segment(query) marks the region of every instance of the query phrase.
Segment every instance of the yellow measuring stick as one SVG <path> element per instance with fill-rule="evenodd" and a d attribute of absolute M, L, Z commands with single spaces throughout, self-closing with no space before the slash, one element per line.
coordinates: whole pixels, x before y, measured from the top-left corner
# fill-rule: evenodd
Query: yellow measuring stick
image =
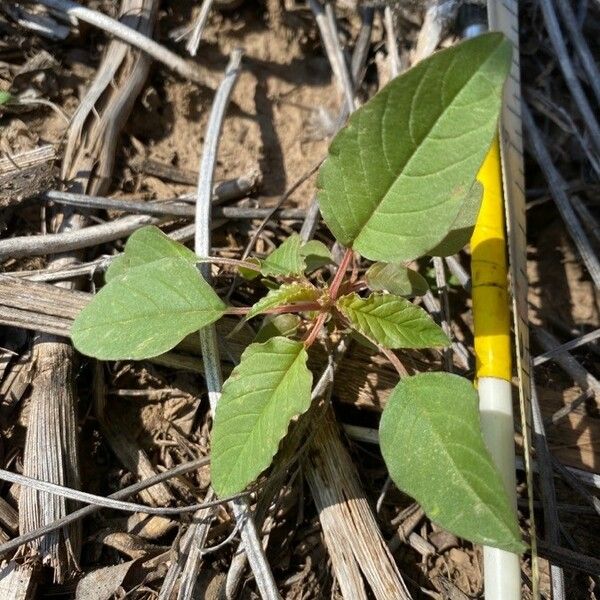
<path fill-rule="evenodd" d="M 478 174 L 478 179 L 483 187 L 482 203 L 471 242 L 472 264 L 472 287 L 476 364 L 482 432 L 493 459 L 502 477 L 507 492 L 516 513 L 516 495 L 514 429 L 511 382 L 512 378 L 510 320 L 502 176 L 499 146 L 496 138 Z M 496 548 L 484 547 L 484 588 L 486 600 L 520 600 L 521 594 L 520 560 L 517 555 Z"/>
<path fill-rule="evenodd" d="M 483 196 L 481 208 L 471 241 L 472 263 L 472 288 L 475 337 L 475 351 L 477 363 L 477 378 L 493 377 L 511 381 L 512 377 L 509 296 L 508 292 L 505 225 L 499 145 L 496 138 L 477 176 L 483 187 Z"/>

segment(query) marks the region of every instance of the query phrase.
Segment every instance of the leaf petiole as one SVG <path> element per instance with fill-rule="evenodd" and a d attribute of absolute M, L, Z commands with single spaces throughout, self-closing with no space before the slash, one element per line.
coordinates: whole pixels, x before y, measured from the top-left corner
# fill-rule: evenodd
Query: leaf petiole
<path fill-rule="evenodd" d="M 240 268 L 243 268 L 257 272 L 260 272 L 261 267 L 253 262 L 222 257 L 198 257 L 196 261 L 197 264 L 203 264 L 207 263 L 220 265 L 233 266 Z"/>
<path fill-rule="evenodd" d="M 304 347 L 307 349 L 313 344 L 325 322 L 328 312 L 321 312 L 317 317 L 307 337 L 304 341 Z"/>
<path fill-rule="evenodd" d="M 301 302 L 274 307 L 262 311 L 262 314 L 283 314 L 288 313 L 311 312 L 321 311 L 323 308 L 321 304 L 315 301 L 316 302 Z M 225 314 L 230 315 L 245 316 L 253 307 L 228 307 L 225 312 Z"/>
<path fill-rule="evenodd" d="M 347 248 L 345 252 L 340 263 L 332 281 L 329 294 L 332 301 L 336 300 L 339 294 L 340 288 L 345 274 L 352 258 L 353 252 L 351 248 Z"/>

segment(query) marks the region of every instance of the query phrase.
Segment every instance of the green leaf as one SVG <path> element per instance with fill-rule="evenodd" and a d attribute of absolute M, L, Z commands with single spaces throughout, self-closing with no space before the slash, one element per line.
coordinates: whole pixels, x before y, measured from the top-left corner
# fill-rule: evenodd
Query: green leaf
<path fill-rule="evenodd" d="M 122 275 L 130 269 L 149 263 L 167 258 L 183 258 L 191 264 L 195 264 L 197 260 L 195 253 L 183 245 L 171 239 L 158 228 L 154 226 L 146 226 L 134 232 L 127 240 L 123 254 L 114 258 L 105 274 L 105 281 L 109 282 L 113 279 Z"/>
<path fill-rule="evenodd" d="M 130 260 L 125 254 L 121 254 L 113 258 L 108 267 L 104 275 L 105 283 L 108 283 L 114 279 L 126 273 L 131 267 Z"/>
<path fill-rule="evenodd" d="M 401 264 L 395 263 L 374 263 L 367 271 L 365 276 L 368 285 L 371 290 L 378 291 L 387 291 L 395 295 L 411 297 L 424 295 L 428 291 L 429 286 L 426 280 L 417 272 Z"/>
<path fill-rule="evenodd" d="M 430 518 L 455 534 L 471 541 L 518 553 L 524 551 L 525 546 L 521 540 L 515 512 L 511 506 L 505 488 L 485 446 L 480 427 L 477 394 L 469 380 L 445 373 L 426 373 L 403 379 L 393 391 L 384 410 L 380 426 L 380 441 L 382 453 L 392 479 L 400 489 L 416 499 Z"/>
<path fill-rule="evenodd" d="M 261 274 L 260 270 L 256 270 L 244 267 L 239 267 L 238 272 L 241 277 L 245 279 L 250 281 L 258 278 Z M 260 260 L 254 257 L 249 257 L 251 258 L 247 258 L 245 262 L 256 265 L 260 269 L 261 264 Z"/>
<path fill-rule="evenodd" d="M 262 344 L 251 344 L 244 353 L 240 362 L 223 386 L 223 392 L 216 409 L 211 441 L 211 469 L 213 486 L 218 495 L 222 497 L 240 492 L 269 466 L 281 440 L 285 436 L 291 420 L 308 409 L 311 401 L 312 375 L 306 366 L 307 354 L 302 343 L 278 336 Z"/>
<path fill-rule="evenodd" d="M 450 230 L 442 241 L 434 248 L 427 252 L 432 256 L 450 256 L 457 253 L 465 247 L 470 241 L 477 219 L 481 205 L 483 190 L 483 186 L 476 180 L 464 201 L 464 202 Z"/>
<path fill-rule="evenodd" d="M 71 333 L 74 346 L 84 354 L 105 360 L 140 359 L 156 356 L 171 349 L 187 335 L 219 319 L 225 311 L 226 306 L 202 277 L 195 265 L 180 257 L 157 260 L 128 270 L 122 275 L 111 280 L 80 313 L 75 320 Z"/>
<path fill-rule="evenodd" d="M 261 273 L 265 276 L 280 276 L 301 275 L 306 267 L 304 259 L 301 252 L 302 239 L 298 234 L 294 233 L 269 255 L 262 263 Z"/>
<path fill-rule="evenodd" d="M 12 103 L 15 99 L 13 95 L 6 91 L 0 91 L 0 106 Z"/>
<path fill-rule="evenodd" d="M 300 251 L 302 256 L 305 258 L 307 272 L 311 272 L 326 265 L 334 262 L 330 251 L 325 244 L 317 240 L 310 240 L 303 245 Z"/>
<path fill-rule="evenodd" d="M 364 348 L 365 348 L 371 352 L 376 354 L 380 352 L 380 348 L 372 341 L 357 331 L 355 330 L 350 330 L 350 338 L 356 342 Z"/>
<path fill-rule="evenodd" d="M 398 262 L 416 258 L 423 255 L 442 240 L 454 222 L 496 132 L 503 84 L 509 69 L 513 46 L 501 33 L 489 33 L 441 51 L 395 79 L 349 118 L 348 124 L 334 139 L 318 177 L 319 203 L 325 221 L 339 242 L 372 260 Z"/>
<path fill-rule="evenodd" d="M 450 342 L 444 332 L 429 316 L 424 310 L 401 297 L 392 295 L 373 294 L 366 298 L 361 297 L 354 293 L 343 297 L 337 301 L 337 306 L 348 319 L 351 326 L 368 338 L 387 348 L 425 348 L 439 346 L 448 346 Z"/>
<path fill-rule="evenodd" d="M 295 282 L 288 284 L 283 284 L 277 289 L 269 291 L 263 298 L 253 305 L 246 318 L 249 319 L 270 309 L 280 306 L 296 303 L 296 302 L 316 300 L 322 293 L 309 283 Z"/>
<path fill-rule="evenodd" d="M 268 315 L 265 317 L 262 325 L 255 337 L 254 342 L 258 343 L 262 343 L 274 337 L 280 336 L 287 337 L 291 337 L 295 335 L 301 322 L 300 316 L 293 314 L 288 313 L 277 315 Z"/>

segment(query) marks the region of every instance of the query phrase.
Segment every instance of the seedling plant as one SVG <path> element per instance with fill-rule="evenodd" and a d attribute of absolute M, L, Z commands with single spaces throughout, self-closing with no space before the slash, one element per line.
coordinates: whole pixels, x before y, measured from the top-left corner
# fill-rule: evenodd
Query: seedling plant
<path fill-rule="evenodd" d="M 152 226 L 137 230 L 106 272 L 106 284 L 75 320 L 71 339 L 82 353 L 104 360 L 147 359 L 171 350 L 186 336 L 230 314 L 249 321 L 259 317 L 265 320 L 255 342 L 248 346 L 224 386 L 214 417 L 211 442 L 212 487 L 222 498 L 243 491 L 268 468 L 291 422 L 310 408 L 313 376 L 306 363 L 317 338 L 347 331 L 379 348 L 398 370 L 401 377 L 385 406 L 380 425 L 380 446 L 390 475 L 397 487 L 416 499 L 431 519 L 462 538 L 514 552 L 524 550 L 514 509 L 481 436 L 477 394 L 470 380 L 440 371 L 407 376 L 395 351 L 405 348 L 442 348 L 451 341 L 424 310 L 407 299 L 427 291 L 427 281 L 407 264 L 421 257 L 453 255 L 468 243 L 480 206 L 481 188 L 475 177 L 496 132 L 503 84 L 510 65 L 511 45 L 500 34 L 490 33 L 438 53 L 394 80 L 357 111 L 333 141 L 318 176 L 318 199 L 322 216 L 344 253 L 336 267 L 326 245 L 292 235 L 265 258 L 226 262 L 247 278 L 260 278 L 268 292 L 251 307 L 228 306 L 198 272 L 199 257 Z M 372 262 L 364 278 L 358 278 L 354 266 L 359 257 Z M 334 273 L 325 281 L 327 268 Z"/>

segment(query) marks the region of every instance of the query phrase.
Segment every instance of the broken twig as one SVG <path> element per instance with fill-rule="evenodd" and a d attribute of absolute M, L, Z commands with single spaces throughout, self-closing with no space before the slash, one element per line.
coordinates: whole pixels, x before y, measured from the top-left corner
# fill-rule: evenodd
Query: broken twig
<path fill-rule="evenodd" d="M 59 11 L 88 23 L 105 31 L 125 42 L 141 50 L 176 73 L 187 79 L 203 85 L 210 85 L 214 83 L 208 73 L 202 70 L 196 65 L 190 63 L 145 35 L 104 14 L 80 5 L 70 0 L 39 0 L 40 4 Z"/>

